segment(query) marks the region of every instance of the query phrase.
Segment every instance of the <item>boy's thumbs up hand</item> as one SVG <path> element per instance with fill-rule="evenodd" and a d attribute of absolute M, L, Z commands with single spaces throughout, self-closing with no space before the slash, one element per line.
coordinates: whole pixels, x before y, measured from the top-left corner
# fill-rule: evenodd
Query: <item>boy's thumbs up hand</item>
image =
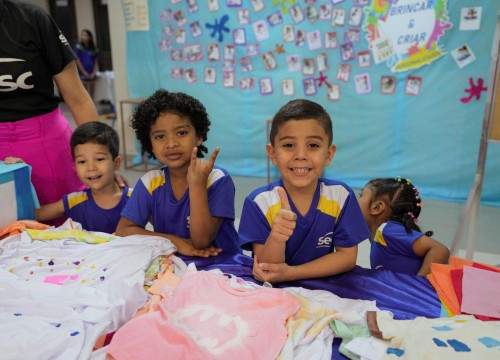
<path fill-rule="evenodd" d="M 280 198 L 281 204 L 281 208 L 278 212 L 274 220 L 273 225 L 271 231 L 270 237 L 276 241 L 283 242 L 287 241 L 291 235 L 292 235 L 296 225 L 295 221 L 297 217 L 295 213 L 291 209 L 286 191 L 282 187 L 278 187 L 277 190 Z"/>
<path fill-rule="evenodd" d="M 286 191 L 282 187 L 278 187 L 277 190 L 278 194 L 280 198 L 281 204 L 281 209 L 290 210 L 291 212 L 291 209 Z"/>

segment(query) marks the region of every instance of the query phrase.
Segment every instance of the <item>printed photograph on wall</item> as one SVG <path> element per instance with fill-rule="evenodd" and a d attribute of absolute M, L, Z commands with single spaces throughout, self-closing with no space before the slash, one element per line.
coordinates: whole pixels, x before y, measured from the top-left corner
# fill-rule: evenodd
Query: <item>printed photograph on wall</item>
<path fill-rule="evenodd" d="M 194 38 L 198 37 L 202 35 L 202 29 L 199 22 L 197 21 L 195 22 L 194 22 L 189 25 L 192 37 Z"/>
<path fill-rule="evenodd" d="M 203 60 L 203 52 L 202 45 L 198 43 L 199 44 L 194 44 L 186 46 L 183 49 L 183 61 L 188 62 L 200 61 Z"/>
<path fill-rule="evenodd" d="M 196 73 L 194 68 L 189 68 L 184 71 L 184 73 L 185 77 L 187 81 L 187 82 L 191 84 L 196 82 L 197 80 L 197 78 Z"/>
<path fill-rule="evenodd" d="M 328 49 L 333 49 L 337 48 L 338 44 L 337 37 L 337 33 L 335 32 L 326 32 L 324 35 L 325 48 Z"/>
<path fill-rule="evenodd" d="M 480 7 L 469 7 L 465 8 L 461 8 L 460 28 L 461 31 L 479 30 L 480 28 L 482 8 Z"/>
<path fill-rule="evenodd" d="M 183 29 L 177 29 L 175 32 L 175 42 L 178 44 L 184 44 L 186 41 L 186 31 Z"/>
<path fill-rule="evenodd" d="M 287 24 L 289 25 L 284 25 L 282 28 L 283 41 L 286 42 L 293 42 L 295 38 L 294 29 L 294 27 L 295 26 Z"/>
<path fill-rule="evenodd" d="M 296 4 L 291 7 L 290 7 L 288 11 L 291 17 L 293 22 L 296 24 L 298 24 L 304 20 L 304 15 L 301 8 L 299 4 Z"/>
<path fill-rule="evenodd" d="M 253 71 L 253 67 L 252 58 L 249 56 L 245 56 L 241 58 L 240 58 L 239 62 L 240 62 L 241 71 L 244 73 L 250 72 Z"/>
<path fill-rule="evenodd" d="M 225 45 L 224 50 L 224 59 L 229 60 L 234 60 L 235 56 L 235 49 L 234 45 Z"/>
<path fill-rule="evenodd" d="M 260 54 L 261 53 L 260 44 L 258 43 L 252 43 L 247 45 L 247 54 L 250 56 L 256 56 Z"/>
<path fill-rule="evenodd" d="M 301 66 L 300 57 L 299 55 L 288 55 L 287 58 L 288 71 L 291 72 L 297 72 L 301 70 Z"/>
<path fill-rule="evenodd" d="M 208 0 L 208 6 L 209 12 L 215 12 L 219 10 L 219 4 L 218 0 Z"/>
<path fill-rule="evenodd" d="M 235 45 L 242 45 L 246 44 L 246 30 L 243 28 L 233 29 L 233 40 Z"/>
<path fill-rule="evenodd" d="M 396 77 L 392 76 L 381 76 L 380 86 L 380 90 L 382 94 L 391 95 L 389 94 L 394 94 L 396 90 Z"/>
<path fill-rule="evenodd" d="M 180 67 L 172 67 L 171 70 L 171 77 L 174 79 L 180 79 L 184 77 L 184 69 Z"/>
<path fill-rule="evenodd" d="M 198 11 L 198 5 L 196 0 L 186 0 L 187 8 L 188 6 L 188 11 L 189 13 L 193 13 L 197 11 Z"/>
<path fill-rule="evenodd" d="M 251 0 L 251 2 L 254 12 L 258 12 L 262 11 L 265 8 L 263 0 Z"/>
<path fill-rule="evenodd" d="M 319 31 L 315 29 L 315 31 L 308 32 L 306 36 L 309 50 L 314 50 L 318 49 L 322 47 L 321 36 Z"/>
<path fill-rule="evenodd" d="M 216 68 L 212 67 L 206 67 L 204 70 L 204 82 L 208 84 L 215 84 L 216 82 Z"/>
<path fill-rule="evenodd" d="M 355 75 L 354 80 L 355 85 L 356 93 L 361 94 L 365 94 L 371 92 L 371 83 L 370 76 L 368 73 L 365 73 L 361 74 Z"/>
<path fill-rule="evenodd" d="M 344 26 L 345 22 L 345 9 L 341 8 L 334 8 L 332 11 L 331 25 L 335 27 L 339 27 Z"/>
<path fill-rule="evenodd" d="M 230 88 L 234 87 L 235 85 L 235 75 L 234 71 L 224 71 L 223 74 L 223 87 Z"/>
<path fill-rule="evenodd" d="M 297 30 L 297 33 L 295 39 L 295 45 L 298 47 L 303 47 L 305 42 L 306 36 L 306 34 L 304 30 Z"/>
<path fill-rule="evenodd" d="M 351 26 L 359 26 L 361 23 L 363 12 L 361 7 L 351 7 L 349 14 L 348 24 Z"/>
<path fill-rule="evenodd" d="M 207 45 L 208 61 L 211 62 L 215 62 L 220 60 L 220 48 L 218 43 L 209 43 Z"/>
<path fill-rule="evenodd" d="M 295 94 L 294 83 L 293 79 L 287 78 L 286 78 L 282 80 L 282 94 L 285 96 L 292 96 Z"/>
<path fill-rule="evenodd" d="M 471 63 L 476 60 L 475 56 L 471 49 L 467 44 L 463 44 L 463 45 L 455 49 L 451 52 L 451 55 L 459 68 L 463 68 Z"/>
<path fill-rule="evenodd" d="M 421 77 L 413 76 L 407 76 L 405 86 L 405 94 L 413 96 L 417 96 L 419 95 L 422 84 L 422 79 Z"/>
<path fill-rule="evenodd" d="M 242 9 L 238 10 L 238 21 L 240 25 L 246 25 L 250 24 L 250 13 L 249 9 Z"/>
<path fill-rule="evenodd" d="M 338 101 L 340 98 L 340 85 L 338 84 L 330 83 L 328 84 L 327 85 L 327 96 L 328 100 L 334 101 Z"/>
<path fill-rule="evenodd" d="M 273 92 L 272 81 L 270 77 L 265 77 L 267 78 L 261 78 L 259 81 L 260 93 L 264 95 L 270 94 Z"/>
<path fill-rule="evenodd" d="M 317 90 L 314 78 L 308 78 L 303 80 L 303 84 L 304 92 L 305 95 L 310 96 L 316 94 Z"/>
<path fill-rule="evenodd" d="M 258 41 L 262 41 L 268 38 L 269 36 L 269 31 L 266 22 L 263 20 L 262 20 L 255 22 L 253 25 L 255 36 Z"/>
<path fill-rule="evenodd" d="M 339 64 L 336 77 L 338 81 L 348 82 L 349 80 L 350 75 L 351 71 L 351 66 L 348 64 L 343 63 Z"/>
<path fill-rule="evenodd" d="M 242 90 L 250 90 L 254 88 L 254 79 L 252 78 L 243 78 L 239 80 L 239 88 Z"/>
<path fill-rule="evenodd" d="M 264 60 L 264 65 L 266 70 L 272 70 L 276 68 L 277 66 L 277 62 L 274 54 L 273 51 L 271 51 L 264 53 L 262 56 L 263 62 Z"/>
<path fill-rule="evenodd" d="M 357 53 L 357 57 L 358 67 L 362 68 L 366 68 L 371 66 L 371 56 L 369 51 L 367 50 L 363 50 L 365 51 L 360 51 Z"/>
<path fill-rule="evenodd" d="M 360 33 L 359 29 L 345 29 L 344 34 L 344 42 L 351 42 L 358 43 L 360 40 Z"/>
<path fill-rule="evenodd" d="M 282 15 L 280 11 L 277 11 L 273 13 L 269 15 L 268 14 L 267 20 L 271 27 L 273 27 L 283 23 L 283 20 Z"/>
<path fill-rule="evenodd" d="M 313 58 L 305 58 L 304 60 L 303 58 L 302 73 L 302 74 L 306 76 L 310 76 L 314 75 L 315 71 L 314 60 Z"/>
<path fill-rule="evenodd" d="M 352 43 L 345 43 L 343 44 L 342 44 L 340 49 L 341 53 L 341 60 L 344 61 L 350 61 L 354 59 L 355 55 L 354 49 Z"/>
<path fill-rule="evenodd" d="M 241 7 L 242 5 L 242 0 L 226 0 L 226 3 L 228 7 Z"/>
<path fill-rule="evenodd" d="M 328 70 L 329 68 L 328 61 L 328 57 L 327 53 L 320 53 L 316 55 L 316 61 L 318 69 L 318 72 L 324 72 Z"/>
<path fill-rule="evenodd" d="M 331 4 L 327 3 L 322 3 L 321 5 L 320 3 L 319 19 L 322 20 L 331 20 L 332 6 Z"/>

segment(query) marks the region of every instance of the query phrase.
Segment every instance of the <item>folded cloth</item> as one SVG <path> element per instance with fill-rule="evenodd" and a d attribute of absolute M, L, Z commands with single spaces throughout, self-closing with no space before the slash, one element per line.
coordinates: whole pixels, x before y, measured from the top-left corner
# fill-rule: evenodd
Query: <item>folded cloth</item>
<path fill-rule="evenodd" d="M 445 264 L 431 264 L 431 273 L 426 277 L 435 289 L 439 297 L 449 316 L 452 316 L 462 314 L 461 305 L 463 295 L 462 292 L 462 286 L 463 270 L 464 266 L 469 266 L 486 270 L 495 271 L 500 271 L 500 268 L 489 265 L 474 262 L 470 260 L 464 259 L 457 257 L 451 256 L 449 265 Z"/>
<path fill-rule="evenodd" d="M 1 229 L 0 230 L 0 240 L 13 235 L 22 233 L 25 229 L 45 230 L 49 228 L 50 226 L 39 222 L 35 220 L 18 220 Z"/>

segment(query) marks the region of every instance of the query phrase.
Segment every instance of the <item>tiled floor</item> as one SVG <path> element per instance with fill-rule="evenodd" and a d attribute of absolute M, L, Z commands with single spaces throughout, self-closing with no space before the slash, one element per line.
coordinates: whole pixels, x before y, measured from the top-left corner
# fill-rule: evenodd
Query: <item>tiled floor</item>
<path fill-rule="evenodd" d="M 425 231 L 430 230 L 434 231 L 433 237 L 447 246 L 451 246 L 460 218 L 464 203 L 426 199 L 424 193 L 424 207 L 420 216 L 419 226 Z M 473 260 L 493 265 L 500 265 L 500 207 L 480 206 L 475 243 L 475 250 Z M 237 219 L 239 218 L 245 197 L 254 189 L 266 184 L 266 178 L 243 177 L 233 177 L 236 188 L 236 197 L 235 206 Z M 369 268 L 369 242 L 364 242 L 359 246 L 358 265 Z M 145 171 L 139 167 L 132 169 L 124 169 L 122 160 L 122 172 L 126 177 L 131 185 L 135 184 Z M 466 239 L 464 238 L 460 244 L 458 256 L 465 257 Z M 63 106 L 63 110 L 70 121 L 72 121 L 71 115 Z"/>

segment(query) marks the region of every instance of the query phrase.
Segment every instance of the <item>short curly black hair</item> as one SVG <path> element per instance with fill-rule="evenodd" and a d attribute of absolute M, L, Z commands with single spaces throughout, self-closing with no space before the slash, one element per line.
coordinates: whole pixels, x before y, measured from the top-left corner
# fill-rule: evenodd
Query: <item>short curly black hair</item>
<path fill-rule="evenodd" d="M 152 149 L 150 134 L 151 127 L 156 121 L 161 114 L 168 113 L 177 115 L 181 117 L 189 119 L 195 130 L 197 136 L 201 137 L 203 141 L 207 141 L 207 136 L 211 123 L 205 108 L 200 101 L 189 95 L 179 92 L 170 92 L 164 89 L 159 89 L 152 95 L 139 103 L 132 116 L 130 123 L 141 145 L 141 151 L 143 155 L 145 154 L 152 159 L 156 159 Z M 202 144 L 198 146 L 197 157 L 203 158 L 208 149 Z"/>

